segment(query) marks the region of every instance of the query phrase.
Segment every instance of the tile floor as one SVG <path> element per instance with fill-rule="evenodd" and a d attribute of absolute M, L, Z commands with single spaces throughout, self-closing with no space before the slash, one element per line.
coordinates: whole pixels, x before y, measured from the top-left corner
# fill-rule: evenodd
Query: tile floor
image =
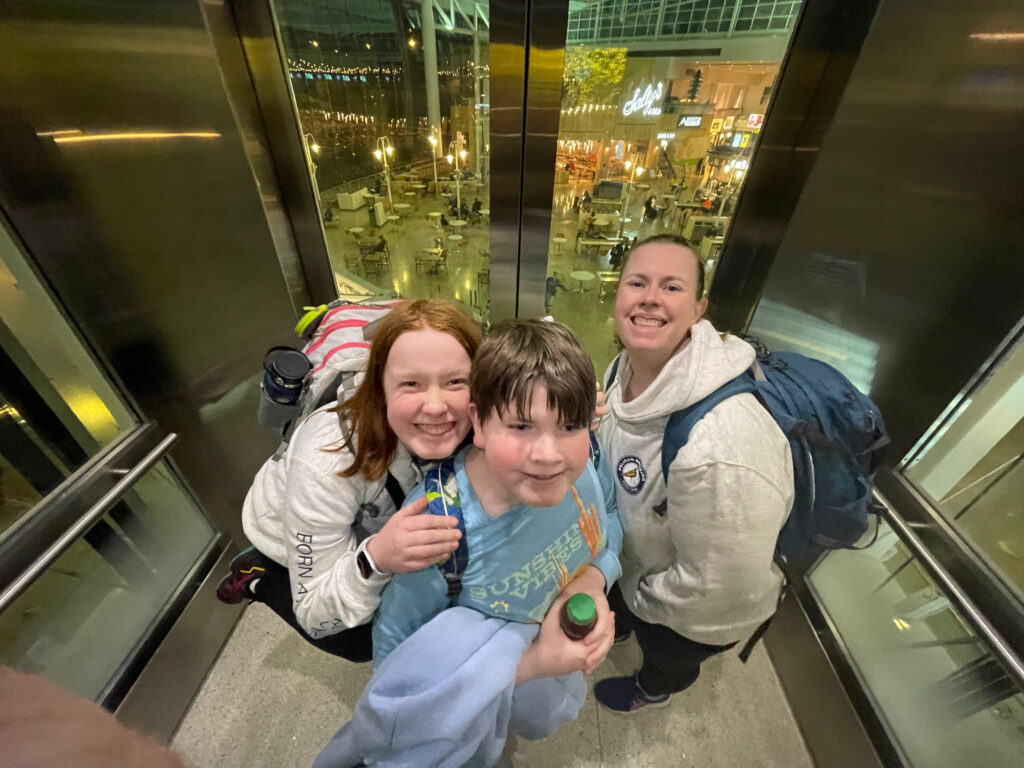
<path fill-rule="evenodd" d="M 193 768 L 305 768 L 350 714 L 369 674 L 369 666 L 352 664 L 315 650 L 261 604 L 248 606 L 171 744 Z M 513 755 L 515 768 L 547 768 L 557 766 L 585 768 L 693 766 L 699 768 L 808 768 L 812 765 L 763 645 L 758 647 L 746 666 L 732 652 L 710 661 L 696 684 L 667 707 L 626 717 L 606 713 L 590 696 L 578 720 L 543 742 L 517 741 Z M 634 641 L 614 649 L 595 677 L 629 673 L 640 658 Z"/>
<path fill-rule="evenodd" d="M 368 206 L 352 211 L 340 211 L 333 206 L 333 221 L 325 230 L 331 262 L 336 273 L 351 275 L 383 292 L 392 291 L 403 297 L 448 296 L 466 305 L 481 319 L 488 315 L 489 286 L 482 285 L 478 279 L 480 271 L 489 268 L 490 237 L 486 221 L 460 228 L 463 239 L 455 244 L 446 238 L 455 230 L 442 231 L 429 220 L 428 213 L 444 210 L 445 198 L 438 199 L 429 193 L 406 198 L 397 182 L 392 193 L 398 199 L 411 201 L 402 218 L 378 228 L 371 226 Z M 561 246 L 549 241 L 547 275 L 558 272 L 565 289 L 558 291 L 551 303 L 551 315 L 570 326 L 580 336 L 600 375 L 617 352 L 612 323 L 613 293 L 600 297 L 597 280 L 582 285 L 568 276 L 577 269 L 595 272 L 608 269 L 607 253 L 614 241 L 595 254 L 577 255 L 574 250 L 579 218 L 572 210 L 572 197 L 592 187 L 592 181 L 572 186 L 556 185 L 552 202 L 551 237 L 562 233 L 568 242 Z M 656 232 L 671 231 L 667 221 L 641 223 L 643 195 L 664 192 L 668 184 L 667 179 L 656 179 L 650 191 L 634 191 L 627 215 L 632 219 L 624 228 L 624 236 L 643 238 Z M 388 242 L 392 269 L 378 274 L 366 272 L 359 259 L 359 240 L 376 242 L 382 234 Z M 416 268 L 416 259 L 440 235 L 449 249 L 447 270 L 435 275 L 428 270 Z M 463 194 L 463 204 L 469 207 L 478 196 L 486 209 L 490 200 L 485 186 L 478 191 Z M 364 231 L 357 236 L 348 231 L 354 226 Z"/>

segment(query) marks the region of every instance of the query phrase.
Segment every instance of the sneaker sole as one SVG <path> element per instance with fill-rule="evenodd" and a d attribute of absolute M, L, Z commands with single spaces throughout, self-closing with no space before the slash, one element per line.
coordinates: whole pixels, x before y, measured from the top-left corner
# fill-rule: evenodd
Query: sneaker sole
<path fill-rule="evenodd" d="M 672 699 L 670 695 L 665 701 L 659 702 L 651 702 L 640 708 L 628 711 L 621 711 L 614 709 L 608 707 L 599 701 L 598 704 L 607 711 L 613 714 L 621 716 L 627 716 L 634 715 L 643 710 L 662 708 L 670 704 Z"/>

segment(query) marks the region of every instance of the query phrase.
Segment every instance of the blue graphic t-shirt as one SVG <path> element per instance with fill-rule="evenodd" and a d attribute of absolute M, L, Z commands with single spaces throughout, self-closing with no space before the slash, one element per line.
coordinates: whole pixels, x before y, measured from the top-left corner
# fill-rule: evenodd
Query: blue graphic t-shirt
<path fill-rule="evenodd" d="M 466 448 L 455 457 L 456 480 L 465 524 L 469 558 L 457 603 L 494 617 L 520 622 L 541 622 L 556 594 L 591 562 L 602 571 L 609 587 L 620 575 L 618 556 L 623 536 L 616 512 L 614 482 L 606 466 L 597 471 L 590 462 L 570 492 L 556 508 L 515 507 L 494 519 L 485 513 L 465 473 Z M 410 634 L 449 606 L 446 581 L 438 568 L 433 566 L 416 572 L 395 575 L 384 591 L 373 629 L 374 659 L 377 665 Z M 407 505 L 425 494 L 422 484 L 406 499 Z"/>

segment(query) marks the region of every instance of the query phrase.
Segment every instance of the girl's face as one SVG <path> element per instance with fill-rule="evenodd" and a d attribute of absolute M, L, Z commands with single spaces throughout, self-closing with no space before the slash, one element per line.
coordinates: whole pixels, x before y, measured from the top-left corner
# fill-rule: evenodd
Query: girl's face
<path fill-rule="evenodd" d="M 439 459 L 451 456 L 469 432 L 469 380 L 471 361 L 466 351 L 453 336 L 429 327 L 402 333 L 391 347 L 385 367 L 383 381 L 388 423 L 400 442 L 413 454 L 424 459 Z"/>

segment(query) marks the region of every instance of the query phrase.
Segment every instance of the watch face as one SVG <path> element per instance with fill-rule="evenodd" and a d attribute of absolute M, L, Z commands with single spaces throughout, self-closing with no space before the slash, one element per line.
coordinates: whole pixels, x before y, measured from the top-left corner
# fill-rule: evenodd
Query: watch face
<path fill-rule="evenodd" d="M 360 551 L 357 556 L 357 565 L 360 573 L 363 578 L 369 578 L 372 574 L 372 568 L 365 552 Z"/>

